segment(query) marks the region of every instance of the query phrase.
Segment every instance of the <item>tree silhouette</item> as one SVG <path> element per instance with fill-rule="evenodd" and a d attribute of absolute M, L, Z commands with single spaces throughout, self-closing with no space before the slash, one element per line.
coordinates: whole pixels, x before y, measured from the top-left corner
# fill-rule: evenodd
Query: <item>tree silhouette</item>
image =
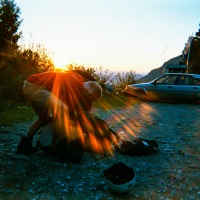
<path fill-rule="evenodd" d="M 22 21 L 22 20 L 18 19 L 20 18 L 20 8 L 15 4 L 14 0 L 0 0 L 0 43 L 0 52 L 5 51 L 9 48 L 12 47 L 12 49 L 16 49 L 18 48 L 17 43 L 22 33 L 20 32 L 18 32 L 18 30 Z"/>
<path fill-rule="evenodd" d="M 189 73 L 193 73 L 200 74 L 200 37 L 194 37 L 193 40 L 192 44 L 190 48 L 188 63 L 188 69 L 189 67 L 188 71 Z"/>

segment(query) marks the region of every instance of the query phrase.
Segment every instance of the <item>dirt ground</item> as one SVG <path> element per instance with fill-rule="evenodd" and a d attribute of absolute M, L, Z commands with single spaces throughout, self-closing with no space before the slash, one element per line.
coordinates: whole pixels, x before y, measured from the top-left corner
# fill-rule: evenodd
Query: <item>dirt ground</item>
<path fill-rule="evenodd" d="M 123 137 L 128 137 L 130 134 L 148 139 L 154 139 L 158 142 L 159 150 L 156 154 L 148 156 L 127 156 L 114 152 L 113 156 L 104 157 L 100 155 L 94 155 L 89 153 L 85 153 L 82 162 L 78 164 L 60 162 L 57 158 L 48 156 L 40 150 L 29 156 L 14 154 L 21 135 L 27 132 L 30 122 L 25 123 L 8 127 L 0 127 L 0 200 L 54 200 L 75 199 L 101 200 L 136 199 L 140 200 L 153 199 L 171 199 L 196 200 L 200 199 L 200 172 L 199 168 L 200 160 L 200 134 L 199 130 L 200 118 L 200 109 L 199 105 L 191 104 L 142 102 L 108 110 L 93 109 L 93 112 L 97 112 L 108 124 L 114 130 L 119 133 Z M 120 161 L 121 161 L 133 168 L 136 174 L 136 185 L 127 193 L 122 195 L 113 193 L 108 188 L 101 171 Z"/>

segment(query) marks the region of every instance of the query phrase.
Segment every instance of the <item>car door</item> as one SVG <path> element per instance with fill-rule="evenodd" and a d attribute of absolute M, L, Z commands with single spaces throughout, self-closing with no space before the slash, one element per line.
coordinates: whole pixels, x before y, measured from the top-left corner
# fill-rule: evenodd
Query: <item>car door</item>
<path fill-rule="evenodd" d="M 175 98 L 181 100 L 194 100 L 198 98 L 199 98 L 200 92 L 200 88 L 199 81 L 195 79 L 195 78 L 189 75 L 185 74 L 186 75 L 181 75 L 177 77 L 176 84 L 174 86 L 174 91 L 176 92 L 175 94 Z"/>
<path fill-rule="evenodd" d="M 177 75 L 169 74 L 167 74 L 158 79 L 151 83 L 153 84 L 148 88 L 147 89 L 147 95 L 152 98 L 157 100 L 162 99 L 173 99 L 176 94 L 175 95 L 174 88 L 177 77 Z"/>

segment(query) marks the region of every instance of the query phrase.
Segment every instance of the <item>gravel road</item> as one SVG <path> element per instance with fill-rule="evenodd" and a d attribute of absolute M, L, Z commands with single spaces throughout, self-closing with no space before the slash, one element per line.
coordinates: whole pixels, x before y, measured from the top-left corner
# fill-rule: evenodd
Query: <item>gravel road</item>
<path fill-rule="evenodd" d="M 78 164 L 60 162 L 57 158 L 48 156 L 40 150 L 29 156 L 15 154 L 16 147 L 20 140 L 20 136 L 26 134 L 30 122 L 15 125 L 8 127 L 0 127 L 0 200 L 40 200 L 88 199 L 95 200 L 145 199 L 182 199 L 195 200 L 200 199 L 200 172 L 199 168 L 200 158 L 200 134 L 199 130 L 200 114 L 200 105 L 192 104 L 141 102 L 134 103 L 135 99 L 130 99 L 130 103 L 125 106 L 113 109 L 105 110 L 94 108 L 92 112 L 97 112 L 107 122 L 109 126 L 123 137 L 129 139 L 135 136 L 140 136 L 147 139 L 155 139 L 159 145 L 159 150 L 156 154 L 148 156 L 125 156 L 115 152 L 113 156 L 104 157 L 100 155 L 94 155 L 89 153 L 85 153 L 82 162 Z M 101 171 L 120 161 L 124 162 L 135 170 L 136 174 L 136 184 L 129 193 L 121 195 L 113 193 L 108 189 Z"/>

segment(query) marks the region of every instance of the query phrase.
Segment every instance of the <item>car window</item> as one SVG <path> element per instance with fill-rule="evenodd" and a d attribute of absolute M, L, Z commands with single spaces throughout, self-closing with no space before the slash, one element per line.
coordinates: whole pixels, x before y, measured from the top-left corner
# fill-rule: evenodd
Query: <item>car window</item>
<path fill-rule="evenodd" d="M 175 83 L 177 76 L 178 75 L 168 75 L 164 76 L 157 80 L 156 81 L 155 83 L 157 84 L 161 84 L 170 85 L 175 84 Z"/>
<path fill-rule="evenodd" d="M 193 77 L 192 85 L 200 85 L 200 79 L 194 79 Z"/>
<path fill-rule="evenodd" d="M 194 80 L 195 79 L 190 76 L 187 76 L 185 77 L 186 81 L 186 84 L 189 85 L 193 85 L 195 83 L 193 82 Z"/>
<path fill-rule="evenodd" d="M 199 85 L 200 84 L 200 80 L 198 79 L 196 79 L 190 76 L 180 75 L 182 76 L 178 76 L 176 83 L 178 85 Z"/>
<path fill-rule="evenodd" d="M 192 81 L 191 78 L 191 77 L 183 75 L 179 75 L 181 76 L 178 76 L 176 83 L 178 85 L 190 85 Z"/>

